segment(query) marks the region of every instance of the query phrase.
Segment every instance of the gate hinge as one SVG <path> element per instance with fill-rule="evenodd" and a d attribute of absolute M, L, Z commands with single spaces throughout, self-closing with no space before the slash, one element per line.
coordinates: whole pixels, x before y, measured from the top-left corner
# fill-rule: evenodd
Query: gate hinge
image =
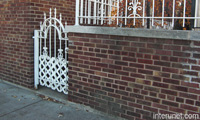
<path fill-rule="evenodd" d="M 70 40 L 69 39 L 68 45 L 70 46 L 74 46 L 74 42 Z"/>

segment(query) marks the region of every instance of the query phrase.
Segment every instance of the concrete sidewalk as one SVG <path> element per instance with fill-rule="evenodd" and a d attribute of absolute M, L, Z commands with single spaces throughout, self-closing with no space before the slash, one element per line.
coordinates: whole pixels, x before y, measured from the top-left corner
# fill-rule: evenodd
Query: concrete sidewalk
<path fill-rule="evenodd" d="M 115 117 L 109 116 L 107 114 L 103 114 L 94 110 L 93 110 L 88 107 L 82 105 L 76 104 L 69 102 L 66 99 L 65 102 L 64 102 L 57 100 L 51 98 L 41 94 L 34 90 L 31 90 L 5 82 L 0 80 L 0 120 L 113 120 L 120 119 Z"/>

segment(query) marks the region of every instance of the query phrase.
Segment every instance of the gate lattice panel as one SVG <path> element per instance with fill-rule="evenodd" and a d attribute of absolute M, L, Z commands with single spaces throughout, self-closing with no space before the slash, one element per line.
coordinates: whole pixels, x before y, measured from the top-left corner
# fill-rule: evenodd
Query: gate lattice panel
<path fill-rule="evenodd" d="M 34 66 L 35 76 L 34 80 L 35 84 L 35 88 L 38 88 L 38 85 L 45 86 L 50 88 L 53 90 L 57 90 L 58 92 L 62 92 L 66 94 L 68 94 L 68 59 L 67 61 L 68 55 L 68 40 L 67 33 L 65 30 L 67 25 L 65 22 L 65 28 L 62 23 L 62 17 L 60 13 L 60 19 L 56 19 L 56 8 L 54 13 L 54 17 L 52 17 L 51 8 L 49 18 L 46 18 L 46 14 L 44 14 L 44 20 L 43 24 L 41 21 L 40 26 L 40 30 L 35 30 L 34 35 Z"/>

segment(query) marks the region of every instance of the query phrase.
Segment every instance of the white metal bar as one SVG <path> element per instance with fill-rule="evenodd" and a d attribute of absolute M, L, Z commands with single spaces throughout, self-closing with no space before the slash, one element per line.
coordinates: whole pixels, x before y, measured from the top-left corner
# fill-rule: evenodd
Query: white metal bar
<path fill-rule="evenodd" d="M 88 16 L 91 16 L 91 0 L 88 0 Z M 88 18 L 88 24 L 92 23 L 91 22 L 91 18 Z"/>
<path fill-rule="evenodd" d="M 44 28 L 44 47 L 46 47 L 46 38 L 47 40 L 46 36 L 46 32 L 45 34 L 46 30 L 46 23 L 45 21 Z M 44 13 L 44 22 L 46 19 L 46 13 Z"/>
<path fill-rule="evenodd" d="M 60 36 L 62 36 L 61 25 L 60 26 L 60 34 L 59 32 Z M 62 20 L 62 15 L 60 13 L 60 23 Z M 61 38 L 60 40 L 60 50 L 61 48 Z"/>
<path fill-rule="evenodd" d="M 51 58 L 51 28 L 50 26 L 49 33 L 49 55 Z M 50 22 L 50 24 L 51 24 L 51 23 Z"/>
<path fill-rule="evenodd" d="M 96 7 L 97 5 L 96 0 L 94 0 L 94 14 L 93 12 L 94 16 L 93 24 L 96 24 L 96 18 L 97 14 L 96 11 Z"/>
<path fill-rule="evenodd" d="M 162 16 L 164 19 L 164 14 L 165 6 L 165 0 L 163 0 L 163 2 L 162 6 L 163 4 L 162 9 Z M 164 26 L 164 20 L 163 18 L 162 21 L 162 26 Z"/>
<path fill-rule="evenodd" d="M 103 23 L 103 18 L 104 20 L 103 16 L 103 13 L 104 9 L 103 0 L 101 0 L 101 26 Z"/>
<path fill-rule="evenodd" d="M 109 18 L 110 16 L 109 20 L 109 24 L 111 24 L 112 11 L 112 0 L 109 0 Z"/>
<path fill-rule="evenodd" d="M 76 12 L 75 25 L 79 25 L 79 0 L 76 0 Z"/>
<path fill-rule="evenodd" d="M 145 11 L 145 0 L 143 0 L 143 21 L 142 26 L 144 26 L 144 22 L 146 21 L 144 21 Z"/>
<path fill-rule="evenodd" d="M 57 35 L 56 32 L 57 32 L 55 27 L 54 28 L 54 56 L 56 59 L 56 38 L 57 40 L 56 35 Z M 55 19 L 56 17 L 56 10 L 55 8 L 54 17 Z M 57 26 L 56 25 L 56 20 L 54 20 L 54 26 Z"/>
<path fill-rule="evenodd" d="M 65 60 L 67 60 L 67 54 L 68 54 L 66 50 L 66 47 L 68 49 L 67 45 L 68 41 L 66 39 L 65 41 L 65 53 L 64 51 L 65 55 Z M 67 37 L 67 33 L 65 33 L 65 40 Z"/>
<path fill-rule="evenodd" d="M 173 0 L 173 9 L 172 13 L 173 11 L 172 16 L 172 27 L 174 27 L 174 22 L 175 10 L 175 0 Z"/>
<path fill-rule="evenodd" d="M 195 2 L 196 6 L 195 11 L 195 20 L 194 27 L 197 27 L 197 19 L 196 19 L 198 15 L 198 10 L 199 2 L 198 4 L 199 0 L 196 0 Z"/>
<path fill-rule="evenodd" d="M 46 44 L 46 40 L 47 38 L 45 36 L 44 41 L 44 47 L 48 46 Z"/>
<path fill-rule="evenodd" d="M 133 24 L 135 27 L 135 18 L 136 20 L 135 16 L 136 17 L 134 13 L 134 19 Z M 136 4 L 134 3 L 135 2 L 137 1 L 135 0 L 134 1 L 133 3 L 133 1 L 134 0 L 132 0 L 132 4 L 132 5 Z"/>
<path fill-rule="evenodd" d="M 152 13 L 152 26 L 154 26 L 154 12 L 155 0 L 153 0 L 153 5 L 152 10 L 153 8 Z"/>
<path fill-rule="evenodd" d="M 87 0 L 85 0 L 85 16 L 87 16 Z M 87 19 L 85 17 L 85 25 L 87 23 Z"/>
<path fill-rule="evenodd" d="M 136 19 L 136 15 L 134 13 L 134 21 L 133 25 L 135 26 Z M 133 4 L 133 0 L 132 1 L 132 6 Z M 136 0 L 135 1 L 136 3 Z"/>
<path fill-rule="evenodd" d="M 186 13 L 186 0 L 184 0 L 184 11 L 183 16 L 185 19 L 185 13 L 186 15 L 185 11 Z M 184 18 L 183 21 L 183 27 L 185 27 L 185 20 Z"/>
<path fill-rule="evenodd" d="M 57 33 L 56 28 L 54 28 L 54 57 L 56 57 L 56 38 L 57 40 L 56 36 L 56 34 L 57 36 L 56 31 Z M 56 20 L 54 24 L 56 27 Z"/>
<path fill-rule="evenodd" d="M 117 25 L 119 25 L 119 0 L 117 0 Z"/>
<path fill-rule="evenodd" d="M 68 51 L 68 37 L 66 31 L 65 33 L 65 53 L 64 51 L 65 55 L 65 60 L 67 60 L 68 52 L 67 50 L 66 52 L 66 47 Z M 67 29 L 67 22 L 65 22 L 65 29 Z"/>
<path fill-rule="evenodd" d="M 42 26 L 42 22 L 40 22 L 40 26 L 39 39 L 39 45 L 40 43 L 39 47 L 40 51 L 39 53 L 41 57 L 42 51 L 42 30 L 41 32 Z"/>
<path fill-rule="evenodd" d="M 105 2 L 104 5 L 104 16 L 108 15 L 106 14 L 107 12 L 107 0 L 103 1 Z M 104 19 L 104 24 L 106 22 Z"/>
<path fill-rule="evenodd" d="M 125 21 L 125 25 L 127 25 L 127 14 L 128 10 L 127 12 L 128 5 L 127 4 L 128 4 L 128 0 L 126 0 L 125 2 L 126 6 L 125 4 L 125 18 L 126 16 Z"/>
<path fill-rule="evenodd" d="M 172 18 L 177 19 L 196 19 L 194 18 L 199 19 L 200 19 L 200 17 L 164 17 L 164 19 L 174 19 Z M 162 17 L 142 17 L 138 16 L 137 19 L 142 19 L 143 18 L 147 19 L 148 18 L 153 19 L 151 18 L 156 19 L 162 19 Z M 113 16 L 112 18 L 120 18 L 118 19 L 123 18 L 127 18 L 125 17 L 119 16 L 117 17 Z M 93 18 L 90 16 L 91 17 L 85 16 L 83 16 L 83 18 Z M 105 16 L 104 18 L 110 18 L 109 16 Z M 131 18 L 135 18 L 133 17 L 128 17 Z"/>
<path fill-rule="evenodd" d="M 80 12 L 80 16 L 82 16 L 83 16 L 83 0 L 81 0 L 81 5 Z M 83 18 L 81 17 L 80 20 L 81 25 L 83 22 Z"/>
<path fill-rule="evenodd" d="M 34 88 L 37 89 L 38 89 L 39 81 L 39 41 L 38 36 L 39 38 L 39 33 L 36 29 L 34 32 Z"/>
<path fill-rule="evenodd" d="M 97 5 L 97 25 L 99 25 L 99 16 L 100 18 L 99 13 L 100 11 L 99 10 L 100 4 L 100 0 L 98 0 Z"/>
<path fill-rule="evenodd" d="M 40 46 L 39 48 L 40 50 L 39 54 L 42 55 L 42 40 L 41 36 L 42 32 L 40 32 L 40 33 L 39 37 L 40 35 L 39 42 L 40 40 L 39 45 L 40 43 L 39 47 Z"/>

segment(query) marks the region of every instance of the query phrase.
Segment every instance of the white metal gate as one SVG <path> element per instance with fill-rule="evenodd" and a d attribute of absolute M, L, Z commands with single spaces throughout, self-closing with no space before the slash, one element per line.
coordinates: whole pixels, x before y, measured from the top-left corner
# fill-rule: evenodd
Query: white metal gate
<path fill-rule="evenodd" d="M 52 18 L 51 8 L 50 11 L 49 18 L 46 18 L 46 14 L 44 12 L 44 20 L 43 24 L 41 21 L 40 26 L 40 30 L 35 30 L 34 33 L 34 85 L 37 90 L 39 83 L 41 86 L 45 86 L 50 88 L 59 92 L 63 92 L 68 95 L 68 40 L 67 33 L 65 30 L 67 25 L 65 22 L 65 27 L 62 23 L 62 16 L 60 13 L 60 19 L 57 19 L 56 14 L 56 10 L 55 8 L 54 15 Z"/>

